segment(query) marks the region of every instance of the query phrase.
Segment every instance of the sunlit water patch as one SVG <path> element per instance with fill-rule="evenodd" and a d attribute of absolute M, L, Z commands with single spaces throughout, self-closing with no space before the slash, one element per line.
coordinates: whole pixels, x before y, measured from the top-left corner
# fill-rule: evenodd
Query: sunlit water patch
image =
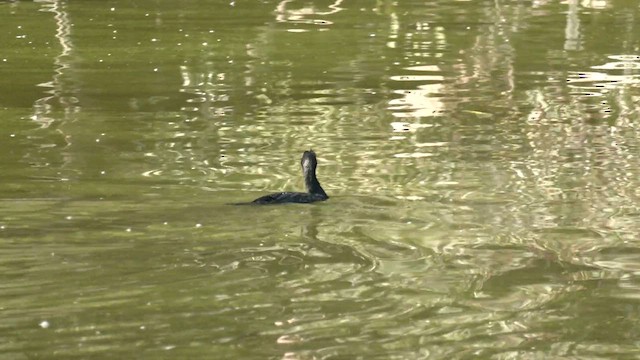
<path fill-rule="evenodd" d="M 415 118 L 439 115 L 445 108 L 442 96 L 444 88 L 443 84 L 444 78 L 437 66 L 428 66 L 414 66 L 404 69 L 414 73 L 412 74 L 390 76 L 390 80 L 403 85 L 396 86 L 401 88 L 393 91 L 399 97 L 390 101 L 388 107 L 396 118 Z M 415 87 L 411 86 L 415 83 Z"/>
<path fill-rule="evenodd" d="M 570 73 L 567 80 L 569 87 L 573 90 L 572 94 L 584 97 L 595 97 L 600 103 L 594 106 L 597 111 L 604 114 L 620 114 L 625 117 L 638 111 L 633 106 L 633 99 L 638 96 L 633 95 L 640 84 L 640 62 L 637 55 L 610 55 L 609 59 L 613 61 L 598 65 L 590 66 L 594 71 L 575 71 Z M 620 101 L 610 99 L 611 92 L 629 93 Z"/>

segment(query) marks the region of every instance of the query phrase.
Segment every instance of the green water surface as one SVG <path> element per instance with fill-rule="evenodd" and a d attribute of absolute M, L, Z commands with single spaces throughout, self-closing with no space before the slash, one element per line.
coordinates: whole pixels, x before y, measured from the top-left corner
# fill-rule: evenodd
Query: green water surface
<path fill-rule="evenodd" d="M 565 1 L 194 1 L 39 1 L 0 1 L 0 359 L 467 359 L 632 358 L 640 356 L 640 4 L 637 0 Z M 272 192 L 304 190 L 298 159 L 310 147 L 318 154 L 318 177 L 331 199 L 310 205 L 231 206 Z"/>

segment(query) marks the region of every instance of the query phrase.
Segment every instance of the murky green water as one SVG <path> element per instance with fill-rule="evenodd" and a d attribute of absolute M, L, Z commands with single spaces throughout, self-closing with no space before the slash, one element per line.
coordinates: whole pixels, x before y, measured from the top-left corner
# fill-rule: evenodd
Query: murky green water
<path fill-rule="evenodd" d="M 434 1 L 424 2 L 180 1 L 80 1 L 0 1 L 0 182 L 0 359 L 160 358 L 175 359 L 294 359 L 631 358 L 639 355 L 640 313 L 640 3 L 636 1 Z M 277 191 L 303 190 L 299 156 L 310 147 L 319 155 L 319 178 L 331 198 L 325 203 L 263 207 L 226 205 Z"/>

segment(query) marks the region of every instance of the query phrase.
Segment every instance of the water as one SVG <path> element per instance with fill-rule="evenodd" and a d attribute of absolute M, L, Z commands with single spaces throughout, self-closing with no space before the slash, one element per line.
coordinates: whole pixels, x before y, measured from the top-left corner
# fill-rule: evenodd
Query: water
<path fill-rule="evenodd" d="M 0 120 L 0 164 L 0 319 L 0 359 L 55 358 L 383 359 L 464 358 L 627 358 L 637 356 L 640 252 L 638 218 L 640 61 L 637 1 L 560 2 L 274 2 L 182 1 L 179 6 L 150 1 L 126 2 L 0 1 Z M 310 147 L 318 154 L 318 177 L 331 199 L 318 204 L 258 207 L 226 205 L 253 199 L 270 192 L 303 190 L 298 159 Z"/>

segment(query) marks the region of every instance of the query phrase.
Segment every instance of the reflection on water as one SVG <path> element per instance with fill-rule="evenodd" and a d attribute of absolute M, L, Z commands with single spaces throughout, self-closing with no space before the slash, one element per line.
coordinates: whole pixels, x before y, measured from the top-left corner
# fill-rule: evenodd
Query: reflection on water
<path fill-rule="evenodd" d="M 638 216 L 639 186 L 638 100 L 637 7 L 624 2 L 470 2 L 466 1 L 347 3 L 342 1 L 182 2 L 180 8 L 146 0 L 136 5 L 71 3 L 54 1 L 0 3 L 8 30 L 0 39 L 7 49 L 0 59 L 1 116 L 7 133 L 0 145 L 4 168 L 0 205 L 0 313 L 0 349 L 8 358 L 139 357 L 205 358 L 217 353 L 224 358 L 414 358 L 623 357 L 635 354 L 638 329 Z M 318 177 L 332 199 L 312 206 L 226 206 L 274 191 L 303 189 L 298 154 L 312 147 L 318 154 Z"/>
<path fill-rule="evenodd" d="M 279 2 L 276 8 L 276 21 L 281 23 L 294 24 L 325 25 L 331 25 L 334 23 L 326 19 L 315 18 L 318 17 L 325 17 L 330 16 L 344 10 L 344 9 L 339 6 L 342 4 L 342 0 L 337 0 L 333 3 L 329 5 L 324 9 L 318 8 L 310 3 L 302 4 L 299 2 L 292 0 L 285 0 Z M 288 31 L 299 32 L 295 30 L 305 31 L 302 29 L 289 28 Z M 296 5 L 303 5 L 303 7 L 298 7 Z"/>

